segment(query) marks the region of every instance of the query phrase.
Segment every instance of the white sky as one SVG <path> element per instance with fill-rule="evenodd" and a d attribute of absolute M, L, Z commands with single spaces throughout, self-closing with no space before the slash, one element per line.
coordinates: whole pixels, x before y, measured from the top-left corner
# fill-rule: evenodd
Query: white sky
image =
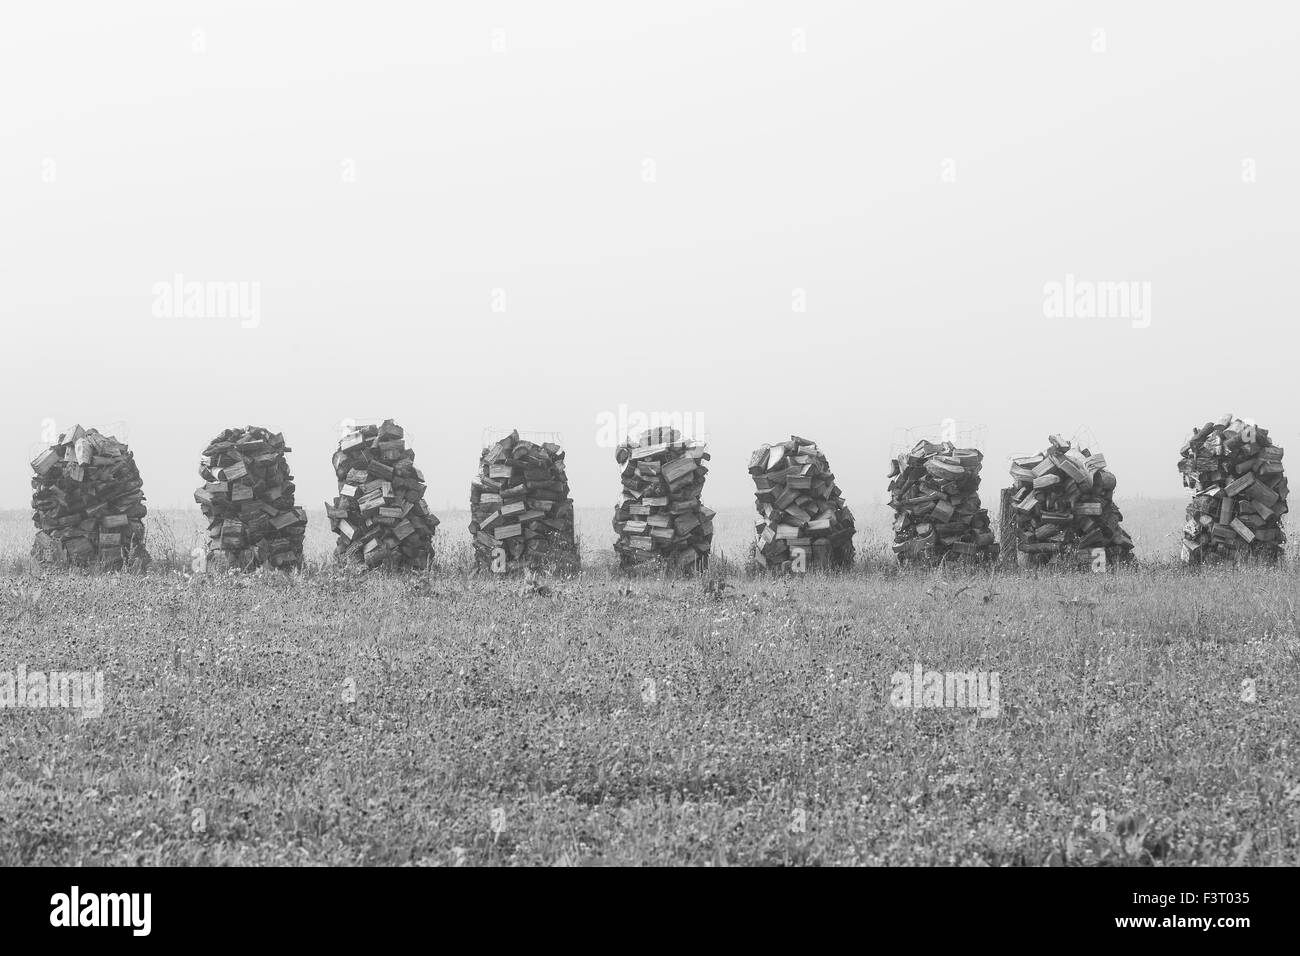
<path fill-rule="evenodd" d="M 1300 15 L 1291 3 L 707 3 L 123 3 L 6 4 L 0 14 L 0 389 L 0 507 L 24 507 L 42 426 L 125 422 L 152 507 L 187 505 L 198 482 L 196 456 L 221 427 L 256 423 L 286 432 L 302 502 L 314 508 L 335 491 L 328 459 L 342 418 L 394 417 L 405 426 L 430 483 L 430 505 L 465 504 L 485 424 L 510 423 L 563 432 L 578 505 L 613 505 L 619 484 L 612 450 L 596 446 L 598 416 L 628 409 L 687 413 L 706 422 L 714 457 L 705 503 L 723 507 L 752 501 L 746 462 L 752 447 L 799 432 L 825 448 L 852 506 L 883 496 L 893 429 L 950 418 L 987 424 L 986 504 L 1006 478 L 1006 456 L 1040 450 L 1048 433 L 1089 425 L 1119 478 L 1119 495 L 1179 496 L 1175 459 L 1188 428 L 1228 411 L 1257 418 L 1286 447 L 1300 431 L 1294 388 L 1297 307 Z M 260 319 L 155 317 L 153 286 L 180 273 L 190 280 L 260 282 Z M 1044 283 L 1078 280 L 1150 282 L 1151 320 L 1044 317 Z"/>

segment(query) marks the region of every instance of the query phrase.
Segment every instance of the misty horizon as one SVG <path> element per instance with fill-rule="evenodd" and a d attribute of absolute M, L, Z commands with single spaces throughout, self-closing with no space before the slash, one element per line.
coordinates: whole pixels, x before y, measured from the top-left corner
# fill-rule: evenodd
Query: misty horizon
<path fill-rule="evenodd" d="M 1275 103 L 1300 77 L 1283 29 L 1123 5 L 1051 8 L 1025 1 L 983 11 L 952 4 L 870 11 L 846 4 L 662 4 L 638 17 L 615 18 L 598 3 L 404 11 L 397 22 L 237 3 L 206 12 L 152 2 L 123 12 L 81 4 L 76 25 L 39 7 L 10 11 L 0 70 L 14 90 L 0 163 L 6 398 L 0 432 L 0 508 L 23 508 L 46 430 L 123 423 L 152 507 L 191 507 L 201 450 L 222 429 L 254 423 L 285 434 L 302 504 L 315 509 L 337 490 L 329 462 L 343 419 L 395 419 L 406 428 L 436 507 L 465 501 L 487 425 L 561 432 L 575 502 L 612 507 L 620 488 L 612 449 L 598 446 L 599 421 L 622 407 L 703 417 L 713 458 L 703 501 L 728 508 L 753 501 L 747 458 L 758 445 L 804 435 L 822 446 L 851 507 L 884 501 L 895 431 L 947 419 L 986 424 L 983 504 L 994 508 L 1011 459 L 1086 425 L 1118 478 L 1117 499 L 1181 497 L 1178 449 L 1193 427 L 1227 413 L 1255 418 L 1285 448 L 1300 431 L 1288 375 L 1297 342 L 1282 319 L 1300 304 L 1287 270 L 1297 253 L 1297 118 Z"/>

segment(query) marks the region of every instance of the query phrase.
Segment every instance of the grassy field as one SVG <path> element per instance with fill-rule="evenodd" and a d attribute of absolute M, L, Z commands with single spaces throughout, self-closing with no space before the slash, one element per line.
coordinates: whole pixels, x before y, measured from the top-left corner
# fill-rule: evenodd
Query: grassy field
<path fill-rule="evenodd" d="M 1292 570 L 1192 573 L 1154 559 L 1114 575 L 899 572 L 872 556 L 849 574 L 775 580 L 748 575 L 731 559 L 695 581 L 620 577 L 598 553 L 580 577 L 542 582 L 473 577 L 463 547 L 441 541 L 439 567 L 425 576 L 356 575 L 316 561 L 301 575 L 189 576 L 165 556 L 147 576 L 38 572 L 21 559 L 31 534 L 24 514 L 1 523 L 0 669 L 103 671 L 106 703 L 98 719 L 52 709 L 0 709 L 0 864 L 964 864 L 1292 864 L 1300 862 L 1300 765 L 1293 744 L 1300 722 L 1300 629 Z M 984 718 L 970 708 L 902 708 L 891 705 L 892 676 L 922 669 L 997 673 L 1000 712 Z"/>

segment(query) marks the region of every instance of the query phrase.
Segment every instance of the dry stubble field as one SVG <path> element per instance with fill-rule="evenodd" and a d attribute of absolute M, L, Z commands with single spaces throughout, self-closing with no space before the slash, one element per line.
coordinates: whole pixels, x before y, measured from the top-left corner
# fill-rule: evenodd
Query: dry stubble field
<path fill-rule="evenodd" d="M 1297 864 L 1300 852 L 1300 768 L 1291 743 L 1300 722 L 1298 578 L 1291 570 L 1190 573 L 1158 560 L 1114 575 L 898 572 L 872 555 L 852 573 L 782 581 L 750 576 L 722 561 L 703 580 L 624 579 L 597 556 L 582 577 L 536 584 L 472 577 L 463 551 L 441 541 L 439 567 L 426 576 L 357 575 L 317 562 L 301 575 L 189 576 L 165 556 L 147 576 L 36 572 L 18 555 L 31 529 L 5 520 L 0 668 L 103 670 L 107 702 L 97 720 L 52 710 L 0 710 L 0 864 L 1029 864 Z M 892 673 L 923 668 L 999 673 L 1000 716 L 983 719 L 963 709 L 899 709 L 889 705 Z"/>

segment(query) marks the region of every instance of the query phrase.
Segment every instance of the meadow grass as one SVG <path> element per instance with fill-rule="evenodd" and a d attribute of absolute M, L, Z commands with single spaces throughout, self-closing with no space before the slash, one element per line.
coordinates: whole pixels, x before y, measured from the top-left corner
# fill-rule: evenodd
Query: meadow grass
<path fill-rule="evenodd" d="M 107 705 L 99 719 L 37 708 L 0 710 L 0 864 L 774 864 L 1296 864 L 1300 839 L 1300 775 L 1291 742 L 1300 721 L 1300 632 L 1295 574 L 1288 569 L 1192 572 L 1158 561 L 1112 574 L 900 570 L 870 556 L 848 573 L 782 579 L 748 574 L 733 556 L 697 579 L 622 576 L 600 555 L 576 578 L 522 580 L 473 575 L 465 548 L 442 544 L 438 568 L 421 575 L 360 574 L 314 558 L 302 574 L 188 575 L 183 554 L 163 555 L 147 575 L 42 570 L 12 554 L 0 579 L 0 669 L 103 671 Z M 998 672 L 1001 713 L 985 719 L 968 709 L 902 709 L 890 705 L 891 676 L 920 663 L 926 670 Z"/>

